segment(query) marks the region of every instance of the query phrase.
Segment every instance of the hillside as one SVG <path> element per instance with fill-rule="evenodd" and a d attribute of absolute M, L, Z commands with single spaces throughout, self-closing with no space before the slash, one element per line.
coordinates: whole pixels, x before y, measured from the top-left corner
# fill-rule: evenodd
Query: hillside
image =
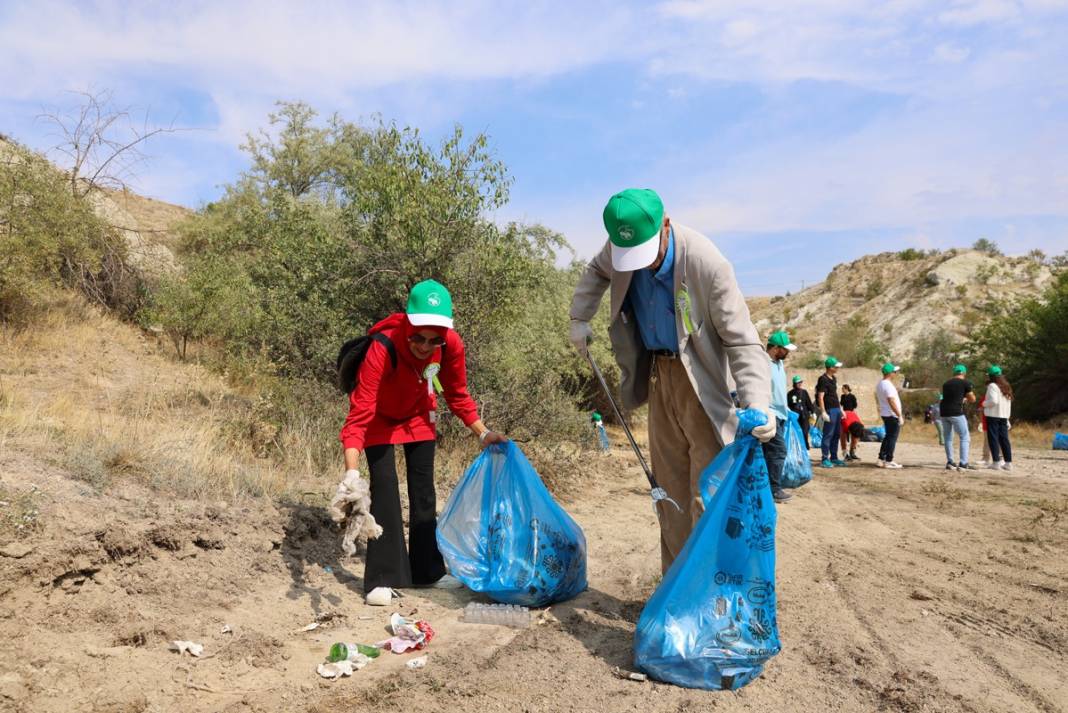
<path fill-rule="evenodd" d="M 793 295 L 755 298 L 748 300 L 755 324 L 762 335 L 786 327 L 803 352 L 825 355 L 832 330 L 855 317 L 863 319 L 876 339 L 887 346 L 891 358 L 902 360 L 909 358 L 920 339 L 941 331 L 963 340 L 982 320 L 989 305 L 1036 296 L 1052 277 L 1050 269 L 1027 257 L 996 257 L 973 250 L 953 250 L 925 254 L 917 251 L 885 252 L 835 266 L 824 281 Z"/>

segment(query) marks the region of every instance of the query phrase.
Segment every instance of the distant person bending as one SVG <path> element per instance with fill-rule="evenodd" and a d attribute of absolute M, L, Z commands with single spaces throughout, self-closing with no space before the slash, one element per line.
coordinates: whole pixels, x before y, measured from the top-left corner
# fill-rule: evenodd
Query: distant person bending
<path fill-rule="evenodd" d="M 894 461 L 895 448 L 900 430 L 902 419 L 901 401 L 893 381 L 894 374 L 901 369 L 897 366 L 888 362 L 883 365 L 881 369 L 883 376 L 876 389 L 876 399 L 880 416 L 883 420 L 885 431 L 877 463 L 878 467 L 895 469 L 903 467 Z"/>
<path fill-rule="evenodd" d="M 845 453 L 845 460 L 850 461 L 860 460 L 856 453 L 857 446 L 864 436 L 865 427 L 855 410 L 843 412 L 841 424 L 842 424 L 841 445 L 844 452 L 848 448 L 848 452 Z"/>
<path fill-rule="evenodd" d="M 816 388 L 817 408 L 824 418 L 821 451 L 822 458 L 821 463 L 822 468 L 829 468 L 845 466 L 846 462 L 838 458 L 839 441 L 841 432 L 841 421 L 842 413 L 838 396 L 836 374 L 843 364 L 832 356 L 825 360 L 825 373 L 819 377 Z"/>
<path fill-rule="evenodd" d="M 945 450 L 947 459 L 946 470 L 977 470 L 969 461 L 970 434 L 967 418 L 964 412 L 964 403 L 974 403 L 976 399 L 972 384 L 966 379 L 967 369 L 963 364 L 957 364 L 953 369 L 953 376 L 943 384 L 940 410 L 943 426 Z M 953 458 L 953 436 L 955 432 L 959 442 L 959 460 L 955 462 Z"/>
<path fill-rule="evenodd" d="M 813 414 L 814 406 L 809 393 L 803 387 L 803 378 L 799 375 L 795 375 L 792 380 L 793 388 L 788 392 L 787 399 L 789 408 L 797 414 L 804 440 L 806 450 L 811 449 L 809 434 L 810 420 Z"/>
<path fill-rule="evenodd" d="M 985 398 L 984 411 L 986 419 L 988 439 L 992 458 L 990 468 L 1012 471 L 1012 455 L 1009 437 L 1009 419 L 1011 415 L 1011 404 L 1014 397 L 1012 388 L 999 366 L 993 365 L 988 370 L 988 383 Z"/>

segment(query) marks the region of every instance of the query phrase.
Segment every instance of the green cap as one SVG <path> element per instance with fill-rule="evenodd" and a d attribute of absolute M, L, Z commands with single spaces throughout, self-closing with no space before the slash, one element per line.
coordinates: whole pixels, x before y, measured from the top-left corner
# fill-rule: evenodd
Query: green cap
<path fill-rule="evenodd" d="M 834 357 L 830 356 L 826 358 L 824 363 L 825 367 L 829 369 L 830 368 L 841 367 L 845 365 Z"/>
<path fill-rule="evenodd" d="M 795 375 L 791 381 L 795 384 L 800 383 L 804 380 L 803 379 L 800 375 Z"/>
<path fill-rule="evenodd" d="M 603 419 L 602 414 L 598 411 L 594 410 L 591 415 L 591 420 L 595 422 L 601 422 Z"/>
<path fill-rule="evenodd" d="M 900 367 L 888 362 L 881 367 L 882 374 L 886 375 L 900 371 Z"/>
<path fill-rule="evenodd" d="M 435 326 L 453 328 L 453 311 L 451 295 L 444 286 L 433 280 L 427 280 L 414 285 L 409 295 L 406 312 L 409 322 L 415 327 L 430 326 Z"/>
<path fill-rule="evenodd" d="M 656 260 L 659 250 L 659 241 L 653 239 L 660 234 L 664 217 L 664 208 L 660 197 L 652 189 L 627 189 L 612 196 L 603 210 L 603 221 L 612 246 L 611 253 L 614 270 L 625 272 L 646 268 Z"/>
<path fill-rule="evenodd" d="M 962 364 L 958 364 L 953 367 L 953 372 L 955 375 L 960 374 L 967 374 L 967 367 Z"/>
<path fill-rule="evenodd" d="M 767 344 L 770 346 L 776 346 L 784 348 L 790 351 L 796 350 L 797 346 L 791 343 L 789 335 L 786 331 L 781 330 L 773 333 L 769 336 Z"/>
<path fill-rule="evenodd" d="M 997 365 L 991 365 L 987 371 L 988 376 L 998 376 L 1002 374 L 1002 368 Z"/>

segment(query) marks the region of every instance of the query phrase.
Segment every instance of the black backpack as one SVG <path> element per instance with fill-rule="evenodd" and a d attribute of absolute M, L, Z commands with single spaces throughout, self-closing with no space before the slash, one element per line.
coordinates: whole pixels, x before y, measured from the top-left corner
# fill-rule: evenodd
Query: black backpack
<path fill-rule="evenodd" d="M 378 342 L 386 348 L 390 358 L 391 365 L 394 370 L 397 366 L 397 354 L 393 342 L 382 333 L 374 333 L 357 337 L 348 341 L 341 347 L 337 359 L 337 385 L 344 395 L 350 395 L 358 383 L 357 375 L 360 367 L 364 360 L 372 342 Z"/>

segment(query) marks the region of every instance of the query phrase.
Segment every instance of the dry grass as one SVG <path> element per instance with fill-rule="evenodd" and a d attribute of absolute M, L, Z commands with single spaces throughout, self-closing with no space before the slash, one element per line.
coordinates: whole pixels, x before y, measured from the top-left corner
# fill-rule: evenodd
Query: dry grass
<path fill-rule="evenodd" d="M 30 330 L 0 335 L 0 455 L 7 449 L 19 450 L 50 461 L 97 488 L 104 488 L 116 478 L 134 479 L 152 487 L 187 496 L 284 495 L 303 481 L 322 481 L 319 464 L 337 455 L 316 452 L 314 434 L 293 430 L 280 437 L 277 428 L 259 420 L 257 399 L 238 393 L 220 377 L 197 365 L 174 363 L 152 339 L 85 306 L 73 297 L 51 307 L 42 323 Z"/>
<path fill-rule="evenodd" d="M 1009 434 L 1011 443 L 1023 447 L 1050 450 L 1054 432 L 1058 430 L 1058 426 L 1054 423 L 1033 423 L 1014 420 Z M 937 443 L 937 437 L 934 425 L 929 423 L 923 423 L 922 419 L 915 419 L 905 423 L 902 429 L 900 440 L 908 442 Z M 970 435 L 974 442 L 986 435 L 973 430 Z"/>

